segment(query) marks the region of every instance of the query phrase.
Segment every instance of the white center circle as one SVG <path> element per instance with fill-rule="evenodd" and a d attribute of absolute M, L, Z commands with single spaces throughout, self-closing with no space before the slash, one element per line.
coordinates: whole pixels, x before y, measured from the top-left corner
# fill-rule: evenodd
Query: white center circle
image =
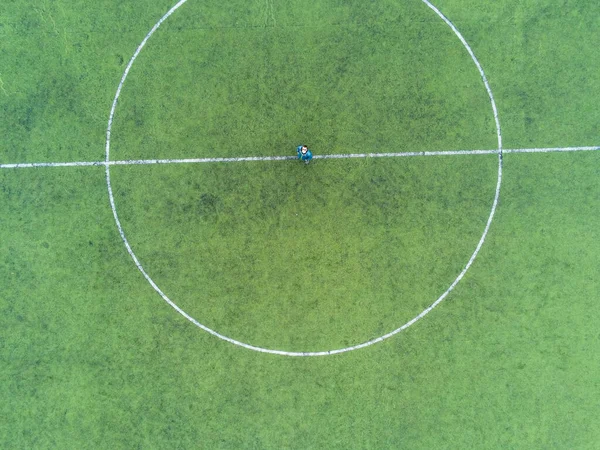
<path fill-rule="evenodd" d="M 135 60 L 149 39 L 165 20 L 188 0 L 181 0 L 170 9 L 154 26 L 139 45 L 126 67 L 116 92 L 112 105 L 109 117 L 106 136 L 105 164 L 107 187 L 112 211 L 120 235 L 126 247 L 136 266 L 156 292 L 171 306 L 179 313 L 196 326 L 217 337 L 233 344 L 252 350 L 260 352 L 288 356 L 321 356 L 342 353 L 369 346 L 382 341 L 404 330 L 422 318 L 442 302 L 460 281 L 473 263 L 485 240 L 495 213 L 499 197 L 502 175 L 502 140 L 497 110 L 492 92 L 482 68 L 469 45 L 457 29 L 436 7 L 426 0 L 421 0 L 442 19 L 452 30 L 459 39 L 475 64 L 480 74 L 491 103 L 497 133 L 498 149 L 498 175 L 493 204 L 481 237 L 467 264 L 444 293 L 437 298 L 433 303 L 412 319 L 399 327 L 379 337 L 355 345 L 337 349 L 314 352 L 294 352 L 260 347 L 239 341 L 224 335 L 204 325 L 189 315 L 170 299 L 158 286 L 148 274 L 133 251 L 124 232 L 116 210 L 110 175 L 110 138 L 112 126 L 117 104 L 123 85 Z"/>

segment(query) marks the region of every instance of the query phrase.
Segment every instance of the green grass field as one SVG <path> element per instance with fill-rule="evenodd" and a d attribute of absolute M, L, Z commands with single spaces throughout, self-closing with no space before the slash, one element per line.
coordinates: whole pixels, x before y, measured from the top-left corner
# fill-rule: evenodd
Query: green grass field
<path fill-rule="evenodd" d="M 600 278 L 600 180 L 600 3 L 583 0 L 501 0 L 494 2 L 439 0 L 434 3 L 466 39 L 484 70 L 497 106 L 504 149 L 595 147 L 594 151 L 504 153 L 499 201 L 483 246 L 464 277 L 440 304 L 419 321 L 383 342 L 335 355 L 296 357 L 258 352 L 229 343 L 200 329 L 167 304 L 137 269 L 120 236 L 109 201 L 105 165 L 8 168 L 15 163 L 101 162 L 105 159 L 106 131 L 115 92 L 131 57 L 155 24 L 176 4 L 167 1 L 85 2 L 4 0 L 0 12 L 0 448 L 413 449 L 600 449 Z M 309 166 L 292 160 L 112 165 L 109 173 L 119 223 L 140 264 L 165 295 L 199 323 L 229 338 L 264 349 L 296 353 L 337 350 L 368 342 L 401 327 L 435 302 L 459 276 L 480 242 L 494 203 L 499 171 L 497 154 L 325 159 L 333 155 L 499 149 L 491 102 L 477 67 L 452 29 L 421 0 L 243 2 L 187 1 L 161 24 L 134 61 L 121 90 L 111 128 L 110 161 L 294 156 L 297 144 L 307 143 L 317 157 Z"/>

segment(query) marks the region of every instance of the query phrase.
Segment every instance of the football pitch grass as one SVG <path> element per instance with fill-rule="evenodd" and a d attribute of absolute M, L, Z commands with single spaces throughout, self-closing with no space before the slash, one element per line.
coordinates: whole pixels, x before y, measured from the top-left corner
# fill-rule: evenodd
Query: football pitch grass
<path fill-rule="evenodd" d="M 600 441 L 600 308 L 599 264 L 600 156 L 599 150 L 497 154 L 499 131 L 506 150 L 600 146 L 600 57 L 596 49 L 600 31 L 600 5 L 587 1 L 504 0 L 492 3 L 445 0 L 433 3 L 454 24 L 481 63 L 497 108 L 500 131 L 496 125 L 491 99 L 473 59 L 452 29 L 424 1 L 223 2 L 187 0 L 150 36 L 149 31 L 175 4 L 166 1 L 82 2 L 10 0 L 0 5 L 0 240 L 0 448 L 520 448 L 595 449 Z M 166 303 L 157 290 L 202 326 L 243 344 L 295 354 L 344 349 L 379 338 L 409 322 L 443 297 L 443 301 L 418 322 L 382 342 L 338 355 L 301 357 L 268 354 L 231 344 L 199 328 Z M 117 87 L 137 47 L 149 35 L 122 85 L 110 127 L 110 159 L 124 164 L 105 165 L 108 120 Z M 307 143 L 317 157 L 309 166 L 280 156 L 293 156 L 299 143 Z M 364 153 L 418 153 L 422 156 L 325 158 Z M 13 168 L 10 163 L 95 163 L 91 165 Z M 197 162 L 134 165 L 126 162 L 184 159 Z M 124 236 L 151 283 L 137 267 L 122 240 Z M 423 154 L 488 149 L 486 154 Z M 207 162 L 207 159 L 252 157 L 251 161 Z"/>

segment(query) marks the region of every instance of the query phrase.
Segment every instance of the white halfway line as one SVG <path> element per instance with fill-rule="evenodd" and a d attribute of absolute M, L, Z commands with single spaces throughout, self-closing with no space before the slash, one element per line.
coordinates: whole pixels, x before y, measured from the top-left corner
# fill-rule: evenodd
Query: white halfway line
<path fill-rule="evenodd" d="M 25 168 L 50 167 L 72 167 L 95 166 L 140 165 L 163 164 L 205 163 L 222 162 L 271 161 L 293 160 L 298 159 L 294 156 L 261 156 L 257 157 L 204 158 L 170 159 L 121 160 L 109 161 L 73 162 L 16 163 L 8 164 L 0 164 L 0 169 Z M 361 158 L 400 157 L 429 156 L 481 155 L 497 154 L 499 150 L 458 150 L 456 151 L 431 151 L 413 152 L 379 153 L 338 154 L 316 155 L 312 159 L 338 159 Z M 502 154 L 515 153 L 540 153 L 561 152 L 594 151 L 600 150 L 600 146 L 589 146 L 585 147 L 562 147 L 540 148 L 502 149 Z"/>

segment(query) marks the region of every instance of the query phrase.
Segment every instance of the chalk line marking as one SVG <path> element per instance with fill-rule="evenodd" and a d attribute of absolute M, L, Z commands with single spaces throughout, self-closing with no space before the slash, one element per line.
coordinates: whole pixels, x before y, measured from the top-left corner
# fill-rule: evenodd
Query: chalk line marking
<path fill-rule="evenodd" d="M 260 157 L 203 158 L 167 159 L 125 160 L 82 162 L 57 162 L 0 164 L 0 169 L 51 167 L 74 167 L 97 166 L 140 165 L 167 164 L 182 164 L 232 162 L 271 161 L 281 161 L 296 160 L 297 156 L 262 156 Z M 455 151 L 432 151 L 410 152 L 382 153 L 338 154 L 316 155 L 312 159 L 332 159 L 365 158 L 402 157 L 437 156 L 483 155 L 498 154 L 498 150 L 459 150 Z M 562 152 L 593 151 L 600 151 L 600 146 L 590 146 L 586 147 L 565 147 L 514 149 L 503 149 L 501 153 L 539 153 Z"/>
<path fill-rule="evenodd" d="M 145 37 L 134 53 L 126 68 L 119 84 L 114 98 L 109 116 L 106 137 L 106 154 L 105 165 L 107 185 L 111 207 L 119 233 L 126 247 L 136 266 L 149 283 L 162 298 L 166 302 L 189 321 L 205 331 L 230 343 L 258 352 L 288 356 L 321 356 L 337 354 L 351 351 L 366 347 L 382 341 L 391 337 L 407 328 L 425 316 L 447 297 L 464 276 L 474 261 L 484 242 L 490 227 L 497 207 L 502 177 L 502 139 L 500 125 L 496 106 L 492 92 L 484 72 L 482 68 L 469 45 L 454 25 L 436 8 L 428 0 L 421 0 L 447 23 L 463 44 L 474 62 L 482 78 L 492 106 L 497 131 L 498 147 L 497 153 L 498 157 L 498 177 L 493 204 L 483 233 L 475 250 L 464 268 L 446 291 L 432 304 L 411 320 L 398 328 L 384 335 L 353 346 L 331 350 L 314 352 L 293 352 L 259 347 L 233 339 L 203 325 L 180 308 L 158 287 L 142 266 L 132 249 L 125 235 L 117 213 L 110 178 L 110 134 L 117 104 L 123 85 L 133 63 L 149 39 L 163 22 L 188 0 L 181 0 L 161 18 Z"/>
<path fill-rule="evenodd" d="M 188 0 L 181 0 L 173 7 L 159 20 L 145 37 L 138 47 L 127 65 L 119 84 L 113 101 L 109 116 L 106 135 L 106 152 L 105 165 L 107 185 L 111 207 L 119 233 L 125 245 L 137 268 L 160 296 L 180 314 L 200 328 L 211 334 L 235 345 L 259 352 L 288 356 L 322 356 L 343 353 L 366 347 L 382 341 L 394 335 L 407 328 L 425 316 L 446 298 L 463 277 L 475 259 L 484 242 L 494 216 L 498 202 L 502 177 L 502 139 L 500 125 L 496 106 L 492 92 L 484 72 L 481 66 L 470 47 L 458 30 L 440 11 L 427 0 L 421 0 L 431 9 L 449 26 L 460 40 L 478 69 L 491 102 L 497 132 L 498 148 L 495 152 L 498 156 L 498 179 L 493 204 L 485 228 L 476 248 L 465 267 L 446 291 L 433 303 L 414 318 L 400 327 L 382 336 L 354 346 L 325 351 L 313 352 L 293 352 L 259 347 L 236 340 L 221 334 L 205 326 L 189 315 L 168 298 L 150 277 L 140 263 L 133 251 L 125 235 L 117 213 L 110 178 L 110 135 L 119 96 L 126 78 L 135 60 L 149 39 L 165 20 Z"/>

